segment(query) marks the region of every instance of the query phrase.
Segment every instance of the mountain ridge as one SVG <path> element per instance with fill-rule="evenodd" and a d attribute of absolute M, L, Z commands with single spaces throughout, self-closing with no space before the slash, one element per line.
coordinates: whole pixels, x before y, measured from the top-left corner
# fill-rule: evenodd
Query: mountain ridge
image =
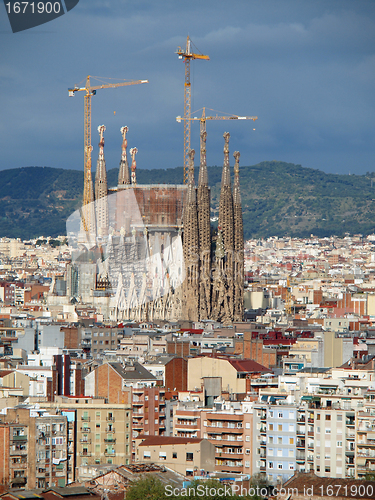
<path fill-rule="evenodd" d="M 254 166 L 240 166 L 240 176 L 245 238 L 259 238 L 273 236 L 307 237 L 311 234 L 318 236 L 343 236 L 346 232 L 368 234 L 375 231 L 375 185 L 372 172 L 362 175 L 328 174 L 322 171 L 280 161 L 265 161 Z M 83 189 L 83 171 L 49 167 L 23 167 L 1 171 L 0 188 L 0 237 L 17 237 L 25 239 L 41 236 L 58 236 L 66 233 L 65 223 L 70 214 L 81 206 Z M 164 170 L 160 169 L 151 170 L 137 168 L 137 183 L 142 184 L 162 183 L 180 184 L 183 176 L 182 166 Z M 210 166 L 208 170 L 213 215 L 217 215 L 220 194 L 221 166 Z M 118 168 L 107 171 L 108 187 L 117 186 Z M 196 181 L 200 167 L 196 167 Z"/>

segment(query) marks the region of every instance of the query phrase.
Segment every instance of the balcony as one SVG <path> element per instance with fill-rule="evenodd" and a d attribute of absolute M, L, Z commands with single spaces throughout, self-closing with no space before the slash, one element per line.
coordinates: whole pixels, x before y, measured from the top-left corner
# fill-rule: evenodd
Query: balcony
<path fill-rule="evenodd" d="M 106 433 L 110 432 L 115 433 L 115 428 L 106 427 L 105 432 L 108 432 Z"/>
<path fill-rule="evenodd" d="M 28 453 L 27 449 L 25 446 L 24 449 L 15 449 L 17 450 L 10 449 L 10 455 L 15 456 L 23 455 L 27 455 Z"/>
<path fill-rule="evenodd" d="M 115 444 L 116 440 L 116 438 L 105 438 L 104 441 L 106 443 L 110 443 Z"/>
<path fill-rule="evenodd" d="M 80 453 L 79 451 L 79 456 L 84 457 L 90 457 L 92 456 L 91 452 L 89 452 L 81 451 Z"/>
<path fill-rule="evenodd" d="M 115 450 L 105 450 L 104 453 L 105 456 L 111 457 L 116 456 L 116 454 Z"/>
<path fill-rule="evenodd" d="M 115 418 L 111 415 L 112 416 L 107 416 L 106 419 L 106 421 L 113 422 L 115 421 Z"/>
<path fill-rule="evenodd" d="M 82 415 L 81 418 L 82 421 L 90 422 L 90 420 L 91 420 L 89 416 Z"/>
<path fill-rule="evenodd" d="M 15 478 L 11 479 L 11 483 L 14 484 L 21 485 L 25 485 L 27 481 L 27 477 L 13 477 Z"/>
<path fill-rule="evenodd" d="M 80 444 L 81 443 L 91 444 L 91 439 L 89 439 L 81 438 L 80 440 Z"/>
<path fill-rule="evenodd" d="M 82 427 L 81 426 L 80 431 L 84 433 L 89 433 L 91 432 L 91 428 L 87 427 Z"/>
<path fill-rule="evenodd" d="M 27 435 L 13 435 L 12 438 L 13 441 L 21 442 L 22 441 L 27 441 L 28 438 Z"/>

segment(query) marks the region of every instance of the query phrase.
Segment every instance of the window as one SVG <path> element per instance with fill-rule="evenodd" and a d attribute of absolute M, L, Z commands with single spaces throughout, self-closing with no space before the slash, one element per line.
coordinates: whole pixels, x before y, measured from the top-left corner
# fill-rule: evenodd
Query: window
<path fill-rule="evenodd" d="M 278 415 L 279 418 L 283 418 L 283 413 L 281 412 L 279 412 Z"/>
<path fill-rule="evenodd" d="M 246 449 L 245 452 L 245 454 L 250 454 L 250 449 Z"/>
<path fill-rule="evenodd" d="M 100 453 L 100 444 L 96 444 L 95 447 L 95 453 L 98 454 Z"/>
<path fill-rule="evenodd" d="M 289 424 L 289 432 L 294 432 L 294 424 Z"/>
<path fill-rule="evenodd" d="M 245 468 L 249 468 L 250 466 L 250 461 L 245 461 Z"/>
<path fill-rule="evenodd" d="M 173 452 L 172 455 L 172 457 L 173 459 L 177 459 L 177 452 Z"/>
<path fill-rule="evenodd" d="M 246 436 L 246 441 L 249 442 L 250 440 L 250 436 Z"/>
<path fill-rule="evenodd" d="M 318 426 L 317 429 L 317 433 L 320 433 L 320 426 Z"/>
<path fill-rule="evenodd" d="M 166 460 L 166 452 L 159 452 L 159 460 Z"/>
<path fill-rule="evenodd" d="M 320 413 L 317 413 L 316 418 L 316 420 L 320 420 Z"/>
<path fill-rule="evenodd" d="M 289 438 L 289 444 L 294 444 L 294 438 Z"/>
<path fill-rule="evenodd" d="M 100 433 L 96 433 L 98 434 L 95 434 L 95 438 L 96 440 L 100 440 Z"/>
<path fill-rule="evenodd" d="M 282 444 L 282 437 L 278 437 L 278 444 Z"/>
<path fill-rule="evenodd" d="M 101 412 L 96 412 L 96 419 L 100 419 L 101 414 L 99 413 Z"/>
<path fill-rule="evenodd" d="M 278 424 L 278 431 L 282 431 L 283 429 L 282 424 Z"/>
<path fill-rule="evenodd" d="M 269 430 L 273 430 L 273 424 L 269 424 Z"/>
<path fill-rule="evenodd" d="M 268 450 L 268 454 L 271 456 L 273 456 L 273 450 L 274 452 L 273 448 L 269 448 Z"/>
<path fill-rule="evenodd" d="M 269 417 L 272 418 L 273 418 L 273 411 L 269 411 Z"/>
<path fill-rule="evenodd" d="M 288 456 L 290 457 L 294 457 L 294 451 L 293 449 L 289 449 L 288 452 Z"/>
<path fill-rule="evenodd" d="M 278 469 L 282 469 L 283 468 L 282 463 L 278 463 Z"/>
<path fill-rule="evenodd" d="M 268 467 L 269 469 L 273 469 L 273 462 L 269 462 Z"/>
<path fill-rule="evenodd" d="M 327 421 L 331 420 L 331 416 L 332 415 L 328 414 L 325 416 L 325 420 Z"/>
<path fill-rule="evenodd" d="M 273 436 L 269 436 L 268 439 L 268 441 L 269 443 L 273 443 Z"/>
<path fill-rule="evenodd" d="M 342 421 L 342 416 L 343 415 L 339 414 L 337 416 L 337 421 Z"/>
<path fill-rule="evenodd" d="M 144 459 L 149 459 L 151 458 L 151 454 L 150 451 L 144 451 L 143 456 Z"/>
<path fill-rule="evenodd" d="M 277 455 L 278 457 L 282 457 L 282 449 L 278 449 L 277 451 Z"/>
<path fill-rule="evenodd" d="M 342 447 L 342 441 L 337 441 L 337 447 Z"/>
<path fill-rule="evenodd" d="M 155 424 L 158 424 L 159 423 L 157 418 L 156 420 L 155 418 Z"/>
<path fill-rule="evenodd" d="M 186 455 L 186 461 L 193 461 L 193 453 L 187 452 Z"/>
<path fill-rule="evenodd" d="M 330 428 L 326 428 L 325 431 L 326 434 L 330 434 L 331 433 L 331 429 Z"/>
<path fill-rule="evenodd" d="M 320 467 L 318 464 L 316 467 L 317 472 L 320 472 Z"/>
<path fill-rule="evenodd" d="M 155 399 L 157 402 L 158 398 L 158 395 L 155 395 Z"/>
<path fill-rule="evenodd" d="M 325 472 L 328 473 L 330 472 L 330 466 L 326 466 L 325 468 Z"/>
<path fill-rule="evenodd" d="M 294 464 L 293 463 L 289 463 L 289 470 L 294 470 Z"/>
<path fill-rule="evenodd" d="M 248 422 L 247 421 L 245 425 L 246 429 L 250 429 L 250 423 Z"/>

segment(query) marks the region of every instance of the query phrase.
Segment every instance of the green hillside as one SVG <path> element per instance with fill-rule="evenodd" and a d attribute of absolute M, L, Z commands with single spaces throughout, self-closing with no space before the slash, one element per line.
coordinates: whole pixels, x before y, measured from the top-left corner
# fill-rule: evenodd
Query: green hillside
<path fill-rule="evenodd" d="M 318 236 L 343 236 L 346 232 L 368 234 L 375 231 L 375 182 L 372 188 L 372 174 L 360 176 L 354 175 L 334 175 L 288 163 L 271 161 L 240 169 L 245 238 L 274 236 L 308 236 L 312 233 Z M 83 188 L 83 171 L 57 169 L 46 167 L 28 167 L 1 171 L 0 182 L 0 236 L 28 238 L 44 235 L 54 236 L 65 233 L 66 218 L 81 205 Z M 139 184 L 152 183 L 180 183 L 182 178 L 182 167 L 164 170 L 137 170 L 137 180 Z M 209 183 L 212 188 L 212 206 L 216 215 L 220 192 L 221 167 L 208 167 Z M 118 169 L 108 170 L 108 186 L 116 186 Z"/>

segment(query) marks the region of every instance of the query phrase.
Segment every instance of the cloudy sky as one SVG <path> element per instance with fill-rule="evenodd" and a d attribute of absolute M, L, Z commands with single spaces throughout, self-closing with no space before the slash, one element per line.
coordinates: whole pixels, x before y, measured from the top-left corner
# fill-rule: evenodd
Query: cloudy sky
<path fill-rule="evenodd" d="M 223 132 L 230 131 L 230 151 L 240 150 L 242 166 L 255 164 L 264 160 L 281 160 L 333 173 L 364 173 L 375 170 L 375 1 L 368 0 L 188 0 L 80 0 L 78 6 L 59 19 L 29 30 L 12 34 L 4 5 L 0 3 L 0 169 L 28 166 L 44 166 L 83 169 L 83 91 L 69 98 L 67 88 L 83 82 L 87 75 L 112 78 L 112 81 L 148 79 L 148 84 L 99 91 L 92 99 L 92 122 L 93 166 L 97 159 L 98 125 L 107 125 L 105 150 L 107 168 L 118 167 L 121 151 L 120 126 L 129 126 L 128 147 L 138 147 L 137 168 L 167 168 L 183 165 L 183 124 L 175 121 L 176 115 L 183 115 L 184 65 L 175 53 L 178 46 L 184 46 L 188 34 L 199 51 L 210 56 L 210 61 L 193 61 L 191 67 L 192 95 L 192 112 L 206 106 L 222 114 L 257 115 L 259 121 L 213 121 L 207 123 L 207 161 L 209 165 L 223 165 Z M 192 147 L 199 150 L 199 124 L 192 123 Z"/>

